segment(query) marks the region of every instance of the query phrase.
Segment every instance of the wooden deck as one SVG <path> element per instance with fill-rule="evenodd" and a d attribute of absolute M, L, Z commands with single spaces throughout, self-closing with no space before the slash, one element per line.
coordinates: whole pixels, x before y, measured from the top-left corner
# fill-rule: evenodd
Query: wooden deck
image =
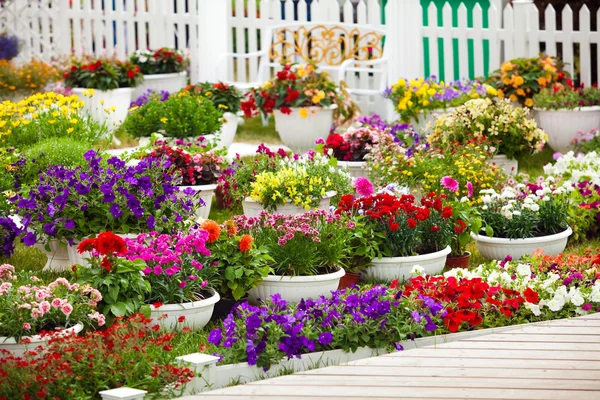
<path fill-rule="evenodd" d="M 334 366 L 256 382 L 186 397 L 187 400 L 212 399 L 216 400 L 267 399 L 322 399 L 327 400 L 356 398 L 367 399 L 546 399 L 590 400 L 600 399 L 600 314 L 523 326 L 508 331 L 464 339 L 435 346 L 409 350 L 353 362 L 346 365 Z"/>

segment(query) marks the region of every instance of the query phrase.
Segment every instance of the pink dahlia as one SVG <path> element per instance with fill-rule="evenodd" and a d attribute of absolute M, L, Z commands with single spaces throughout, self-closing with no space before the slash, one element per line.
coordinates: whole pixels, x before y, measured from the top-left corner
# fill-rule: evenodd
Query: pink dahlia
<path fill-rule="evenodd" d="M 372 184 L 367 178 L 361 177 L 359 177 L 355 179 L 354 183 L 354 187 L 359 196 L 364 197 L 368 197 L 374 194 L 374 189 Z"/>
<path fill-rule="evenodd" d="M 452 192 L 457 192 L 459 189 L 459 182 L 454 179 L 448 176 L 444 176 L 441 180 L 440 182 L 443 187 Z"/>

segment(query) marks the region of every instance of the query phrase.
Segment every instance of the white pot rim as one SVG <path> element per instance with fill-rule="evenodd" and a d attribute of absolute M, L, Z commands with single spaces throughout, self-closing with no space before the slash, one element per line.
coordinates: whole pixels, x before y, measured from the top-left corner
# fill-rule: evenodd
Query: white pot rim
<path fill-rule="evenodd" d="M 399 257 L 384 257 L 371 260 L 379 264 L 396 264 L 400 262 L 419 262 L 426 261 L 438 258 L 443 256 L 447 256 L 451 252 L 451 248 L 452 247 L 448 246 L 441 250 L 436 252 L 413 256 Z"/>
<path fill-rule="evenodd" d="M 340 267 L 338 271 L 331 273 L 319 275 L 309 276 L 305 275 L 299 276 L 291 276 L 269 275 L 263 278 L 263 282 L 292 282 L 296 283 L 313 282 L 327 281 L 341 278 L 346 274 L 344 269 Z"/>
<path fill-rule="evenodd" d="M 529 238 L 516 239 L 502 238 L 490 237 L 473 233 L 471 231 L 471 237 L 477 241 L 484 243 L 505 244 L 537 244 L 549 242 L 566 238 L 568 238 L 573 232 L 570 226 L 565 231 L 555 234 L 537 237 Z"/>
<path fill-rule="evenodd" d="M 73 332 L 77 334 L 83 330 L 83 326 L 80 322 L 75 325 L 67 328 L 65 328 L 58 332 L 55 333 L 59 335 Z M 31 335 L 33 336 L 24 336 L 20 339 L 27 338 L 31 339 L 31 344 L 38 342 L 42 342 L 45 340 L 49 339 L 49 336 Z M 20 344 L 12 337 L 0 337 L 0 344 Z"/>
<path fill-rule="evenodd" d="M 107 90 L 103 90 L 92 88 L 83 88 L 75 87 L 70 89 L 73 92 L 81 92 L 85 91 L 94 90 L 94 92 L 108 93 L 111 92 L 124 92 L 122 93 L 128 92 L 132 92 L 136 88 L 134 87 L 124 87 L 113 89 Z"/>
<path fill-rule="evenodd" d="M 318 106 L 298 107 L 290 107 L 291 110 L 299 110 L 305 108 L 309 110 L 334 110 L 338 108 L 337 104 L 332 104 L 329 106 Z M 287 115 L 282 113 L 280 109 L 277 109 L 273 112 L 278 112 L 283 115 Z"/>
<path fill-rule="evenodd" d="M 216 189 L 218 185 L 216 184 L 210 184 L 206 185 L 198 185 L 178 186 L 181 192 L 187 188 L 191 188 L 195 190 L 204 191 L 214 190 Z"/>
<path fill-rule="evenodd" d="M 161 312 L 178 311 L 184 309 L 191 309 L 203 307 L 208 307 L 213 305 L 217 303 L 220 299 L 219 294 L 213 289 L 209 289 L 210 292 L 212 292 L 212 296 L 206 299 L 196 301 L 192 302 L 175 304 L 165 304 L 160 307 L 156 308 L 152 305 L 150 305 L 152 312 Z"/>
<path fill-rule="evenodd" d="M 582 112 L 591 112 L 600 111 L 600 106 L 585 106 L 583 107 L 579 107 L 572 109 L 564 109 L 566 108 L 558 109 L 545 109 L 534 107 L 533 110 L 537 112 L 560 113 Z"/>
<path fill-rule="evenodd" d="M 355 167 L 366 165 L 366 161 L 346 161 L 338 160 L 338 166 L 346 166 L 350 167 L 357 166 Z"/>
<path fill-rule="evenodd" d="M 187 72 L 186 71 L 182 71 L 182 72 L 171 73 L 157 74 L 145 74 L 144 76 L 144 80 L 155 80 L 174 77 L 186 76 Z"/>
<path fill-rule="evenodd" d="M 323 198 L 324 199 L 330 198 L 334 197 L 337 193 L 337 191 L 328 191 Z M 246 202 L 253 203 L 258 203 L 251 198 L 252 197 L 247 197 L 243 200 Z M 288 203 L 281 204 L 282 206 L 285 205 L 294 205 L 292 202 Z"/>

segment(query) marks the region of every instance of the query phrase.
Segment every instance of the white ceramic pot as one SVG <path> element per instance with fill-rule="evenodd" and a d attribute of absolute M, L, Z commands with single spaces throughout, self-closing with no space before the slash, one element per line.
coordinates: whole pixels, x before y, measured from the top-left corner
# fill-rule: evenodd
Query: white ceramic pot
<path fill-rule="evenodd" d="M 135 100 L 149 89 L 156 92 L 165 91 L 172 93 L 178 92 L 186 86 L 187 82 L 187 73 L 185 71 L 178 73 L 158 74 L 144 75 L 143 82 L 134 90 L 132 100 Z"/>
<path fill-rule="evenodd" d="M 87 259 L 92 257 L 90 252 L 85 252 L 81 254 L 77 252 L 77 248 L 80 242 L 81 241 L 74 240 L 72 246 L 67 246 L 67 250 L 69 258 L 70 265 L 74 265 L 76 264 L 85 267 L 91 266 Z M 133 240 L 136 239 L 138 234 L 131 233 L 129 234 L 116 234 L 124 239 L 128 238 Z"/>
<path fill-rule="evenodd" d="M 116 129 L 126 118 L 131 101 L 134 88 L 126 87 L 128 88 L 121 88 L 105 91 L 93 89 L 79 88 L 72 88 L 72 93 L 76 95 L 84 104 L 83 111 L 89 114 L 95 120 L 102 123 L 106 123 L 109 129 Z M 114 111 L 110 111 L 113 106 L 115 107 Z"/>
<path fill-rule="evenodd" d="M 261 212 L 265 210 L 262 205 L 256 202 L 249 197 L 247 197 L 242 203 L 244 214 L 249 217 L 258 217 Z M 289 203 L 278 205 L 275 212 L 285 215 L 296 215 L 305 213 L 307 210 L 302 207 Z M 312 209 L 329 210 L 331 199 L 337 193 L 333 191 L 328 193 L 321 201 L 318 206 Z"/>
<path fill-rule="evenodd" d="M 304 119 L 300 113 L 301 108 L 291 108 L 291 114 L 287 115 L 278 110 L 274 110 L 275 127 L 283 143 L 288 147 L 295 152 L 302 153 L 314 148 L 316 139 L 328 136 L 333 122 L 333 113 L 338 105 L 333 105 L 327 108 L 319 107 L 307 107 L 308 114 Z"/>
<path fill-rule="evenodd" d="M 414 130 L 418 133 L 429 133 L 433 131 L 433 127 L 435 122 L 441 114 L 453 112 L 456 108 L 450 107 L 446 109 L 437 109 L 429 111 L 423 116 L 423 112 L 419 113 L 419 121 L 413 120 L 411 124 Z"/>
<path fill-rule="evenodd" d="M 505 174 L 513 176 L 517 174 L 518 170 L 518 160 L 514 159 L 508 159 L 506 155 L 500 154 L 496 154 L 491 158 L 487 160 L 487 162 L 498 167 L 503 170 Z"/>
<path fill-rule="evenodd" d="M 212 296 L 206 299 L 187 303 L 175 304 L 165 304 L 158 308 L 151 305 L 150 319 L 151 317 L 155 323 L 159 323 L 165 329 L 178 331 L 185 326 L 195 329 L 200 329 L 207 325 L 213 313 L 214 306 L 220 299 L 219 293 L 211 289 Z M 184 322 L 177 322 L 181 316 L 185 317 Z M 166 314 L 166 317 L 161 317 Z"/>
<path fill-rule="evenodd" d="M 218 134 L 218 135 L 211 134 L 203 136 L 209 141 L 216 140 L 217 147 L 223 147 L 228 148 L 233 143 L 239 122 L 239 118 L 234 114 L 229 112 L 225 112 L 223 116 L 225 120 Z M 193 141 L 197 138 L 188 138 L 189 141 Z M 142 145 L 142 142 L 140 138 L 140 145 Z M 149 144 L 149 138 L 148 141 Z"/>
<path fill-rule="evenodd" d="M 433 253 L 404 257 L 385 257 L 377 259 L 373 259 L 370 264 L 373 264 L 364 271 L 367 278 L 372 280 L 389 282 L 395 279 L 399 279 L 401 281 L 405 281 L 414 276 L 409 272 L 417 265 L 421 266 L 426 274 L 431 275 L 438 275 L 443 271 L 447 257 L 451 250 L 450 245 L 444 249 Z"/>
<path fill-rule="evenodd" d="M 338 167 L 342 168 L 347 170 L 350 175 L 354 178 L 363 177 L 368 178 L 368 172 L 366 168 L 366 161 L 338 161 Z"/>
<path fill-rule="evenodd" d="M 62 336 L 73 334 L 77 334 L 83 330 L 83 325 L 77 323 L 75 326 L 64 329 L 50 336 L 46 334 L 43 338 L 39 335 L 27 336 L 22 337 L 21 340 L 28 339 L 29 343 L 20 343 L 11 337 L 0 337 L 0 349 L 4 349 L 12 352 L 15 357 L 21 357 L 26 351 L 35 350 L 37 347 L 46 345 L 48 341 L 51 337 Z"/>
<path fill-rule="evenodd" d="M 39 250 L 43 252 L 47 257 L 47 261 L 43 269 L 43 270 L 48 271 L 63 271 L 67 269 L 72 265 L 70 261 L 68 250 L 68 245 L 62 245 L 60 241 L 52 238 L 49 242 L 50 252 L 46 251 L 45 246 L 41 244 L 36 243 L 35 247 Z"/>
<path fill-rule="evenodd" d="M 562 253 L 566 247 L 569 236 L 574 232 L 570 228 L 560 233 L 551 235 L 531 238 L 519 239 L 495 238 L 471 233 L 471 237 L 476 240 L 476 246 L 481 255 L 487 259 L 494 260 L 503 260 L 510 255 L 514 261 L 519 259 L 525 255 L 529 255 L 538 249 L 544 250 L 544 255 L 558 255 Z"/>
<path fill-rule="evenodd" d="M 593 129 L 600 128 L 600 106 L 595 106 L 591 107 L 586 107 L 570 110 L 566 109 L 556 110 L 548 110 L 534 109 L 535 113 L 535 118 L 538 124 L 548 135 L 548 143 L 551 148 L 558 152 L 565 153 L 570 150 L 571 142 L 577 136 L 577 131 L 582 130 L 586 133 Z"/>
<path fill-rule="evenodd" d="M 312 276 L 284 276 L 270 275 L 264 278 L 262 282 L 257 287 L 252 289 L 248 292 L 249 298 L 252 302 L 256 302 L 269 299 L 274 294 L 280 294 L 285 301 L 292 303 L 297 303 L 302 299 L 310 298 L 315 299 L 321 296 L 331 297 L 331 291 L 336 291 L 339 285 L 339 281 L 345 274 L 344 268 L 340 268 L 337 272 L 327 274 Z"/>
<path fill-rule="evenodd" d="M 208 185 L 183 186 L 179 186 L 180 193 L 183 194 L 184 191 L 189 188 L 195 191 L 194 197 L 197 194 L 205 203 L 205 207 L 198 207 L 195 211 L 196 217 L 203 219 L 208 219 L 210 213 L 213 195 L 215 190 L 218 186 L 215 184 Z"/>

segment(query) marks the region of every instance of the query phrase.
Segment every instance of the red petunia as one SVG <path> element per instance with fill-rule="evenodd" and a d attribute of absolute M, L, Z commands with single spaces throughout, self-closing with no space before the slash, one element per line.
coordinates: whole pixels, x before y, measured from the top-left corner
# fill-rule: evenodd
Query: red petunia
<path fill-rule="evenodd" d="M 524 296 L 527 302 L 535 304 L 537 304 L 539 300 L 539 296 L 538 293 L 530 288 L 527 288 L 524 292 Z"/>
<path fill-rule="evenodd" d="M 280 109 L 281 113 L 285 114 L 286 115 L 290 115 L 292 111 L 291 108 L 290 108 L 286 106 L 282 106 Z"/>
<path fill-rule="evenodd" d="M 85 239 L 78 245 L 77 250 L 78 253 L 81 254 L 85 252 L 91 251 L 95 249 L 96 247 L 96 239 Z"/>

